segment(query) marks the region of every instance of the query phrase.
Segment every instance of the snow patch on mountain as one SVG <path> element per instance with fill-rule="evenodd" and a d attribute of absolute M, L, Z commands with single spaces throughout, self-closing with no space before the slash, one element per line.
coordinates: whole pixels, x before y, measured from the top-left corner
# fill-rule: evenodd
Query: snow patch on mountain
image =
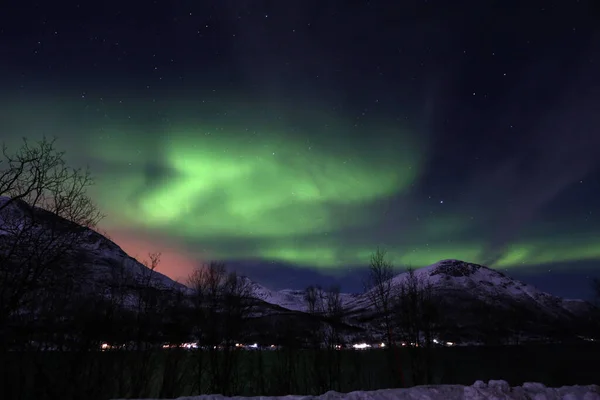
<path fill-rule="evenodd" d="M 250 286 L 252 292 L 255 297 L 268 303 L 282 307 L 289 310 L 295 311 L 308 312 L 308 306 L 305 297 L 306 291 L 304 290 L 293 289 L 271 290 L 253 281 L 246 277 L 244 277 Z M 344 305 L 359 296 L 359 294 L 345 293 L 340 293 L 340 302 Z"/>
<path fill-rule="evenodd" d="M 271 290 L 257 283 L 246 277 L 243 277 L 249 286 L 253 296 L 261 300 L 274 305 L 279 306 L 292 311 L 306 311 L 306 307 L 304 299 L 304 291 L 300 290 L 285 290 L 277 291 Z"/>

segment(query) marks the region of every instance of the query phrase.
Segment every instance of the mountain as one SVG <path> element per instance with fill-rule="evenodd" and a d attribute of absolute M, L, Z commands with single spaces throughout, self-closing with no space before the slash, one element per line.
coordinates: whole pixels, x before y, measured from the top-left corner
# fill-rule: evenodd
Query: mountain
<path fill-rule="evenodd" d="M 482 302 L 501 307 L 518 304 L 540 313 L 559 317 L 571 314 L 573 310 L 567 309 L 565 300 L 542 291 L 532 286 L 512 278 L 497 270 L 473 263 L 450 259 L 441 261 L 433 265 L 416 270 L 415 275 L 420 279 L 431 284 L 436 294 L 447 300 L 457 301 L 462 300 Z M 393 286 L 401 285 L 407 278 L 407 274 L 400 274 L 393 279 Z"/>
<path fill-rule="evenodd" d="M 453 304 L 475 302 L 502 308 L 519 306 L 534 312 L 539 316 L 556 317 L 571 317 L 583 311 L 589 310 L 590 303 L 580 300 L 576 301 L 566 300 L 542 291 L 530 285 L 514 279 L 499 271 L 482 265 L 449 259 L 415 271 L 415 277 L 431 284 L 437 296 Z M 408 274 L 404 273 L 393 278 L 392 286 L 400 286 L 407 278 Z"/>
<path fill-rule="evenodd" d="M 277 291 L 271 290 L 247 278 L 245 278 L 252 291 L 253 296 L 268 303 L 290 310 L 304 312 L 308 312 L 308 306 L 305 298 L 306 294 L 306 290 L 286 289 Z M 360 294 L 348 293 L 340 293 L 340 298 L 343 305 L 350 303 L 351 301 L 360 296 Z"/>
<path fill-rule="evenodd" d="M 145 265 L 129 255 L 114 242 L 94 230 L 76 225 L 48 211 L 38 208 L 32 207 L 22 200 L 14 200 L 9 203 L 9 198 L 0 196 L 0 238 L 4 246 L 13 246 L 17 243 L 17 235 L 21 234 L 26 239 L 18 239 L 26 245 L 39 247 L 40 243 L 45 244 L 52 253 L 52 246 L 56 246 L 56 251 L 63 250 L 72 253 L 75 262 L 80 271 L 84 273 L 86 282 L 93 287 L 110 280 L 126 279 L 128 284 L 136 284 L 149 279 L 154 287 L 165 289 L 171 288 L 187 290 L 187 288 L 161 273 L 151 270 Z M 60 240 L 53 240 L 52 235 L 57 236 Z"/>
<path fill-rule="evenodd" d="M 512 278 L 499 271 L 480 265 L 459 260 L 447 259 L 438 262 L 432 265 L 415 270 L 415 275 L 419 280 L 431 284 L 437 296 L 448 299 L 484 302 L 490 304 L 505 305 L 515 303 L 526 305 L 533 309 L 559 316 L 589 311 L 593 306 L 588 302 L 581 300 L 562 299 L 542 291 L 532 286 Z M 291 310 L 306 311 L 305 290 L 284 289 L 277 291 L 273 291 L 255 282 L 248 280 L 256 297 L 268 302 Z M 340 297 L 344 308 L 350 310 L 372 310 L 371 302 L 367 293 L 341 293 Z M 391 288 L 399 288 L 406 280 L 409 273 L 400 273 L 392 278 Z"/>
<path fill-rule="evenodd" d="M 545 337 L 552 335 L 564 334 L 563 330 L 577 330 L 588 321 L 595 318 L 600 321 L 600 311 L 587 301 L 562 299 L 542 291 L 532 286 L 512 278 L 501 272 L 485 266 L 458 260 L 448 259 L 414 271 L 414 276 L 418 281 L 431 286 L 432 292 L 440 314 L 439 321 L 440 329 L 457 334 L 464 340 L 473 342 L 486 335 L 514 334 L 524 338 Z M 378 336 L 372 324 L 377 324 L 377 313 L 373 306 L 368 293 L 356 294 L 345 293 L 340 296 L 346 314 L 344 320 L 348 325 L 364 327 L 365 332 Z M 307 308 L 303 290 L 289 290 L 271 291 L 255 283 L 254 289 L 258 298 L 284 308 L 306 312 Z M 409 278 L 409 273 L 402 273 L 393 277 L 390 283 L 392 291 L 398 290 Z"/>

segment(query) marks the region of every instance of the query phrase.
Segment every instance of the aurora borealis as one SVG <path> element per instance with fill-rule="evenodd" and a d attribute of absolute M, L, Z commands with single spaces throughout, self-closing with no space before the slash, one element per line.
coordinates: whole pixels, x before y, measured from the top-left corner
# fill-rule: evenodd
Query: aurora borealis
<path fill-rule="evenodd" d="M 101 228 L 130 254 L 142 256 L 149 251 L 163 251 L 162 271 L 181 280 L 197 264 L 213 258 L 232 262 L 250 276 L 259 275 L 272 286 L 303 286 L 291 278 L 305 270 L 351 282 L 377 246 L 385 246 L 396 265 L 420 267 L 451 257 L 535 275 L 555 271 L 579 273 L 581 290 L 600 256 L 599 115 L 598 109 L 597 39 L 583 6 L 541 12 L 531 9 L 499 13 L 480 5 L 460 16 L 446 8 L 402 9 L 382 1 L 342 7 L 342 2 L 290 1 L 287 6 L 245 1 L 203 4 L 155 2 L 141 12 L 132 4 L 38 6 L 31 14 L 26 7 L 2 30 L 0 76 L 0 126 L 3 142 L 15 147 L 22 137 L 56 136 L 72 165 L 89 165 L 98 182 L 92 193 L 106 216 Z M 515 27 L 509 34 L 501 28 L 508 25 Z M 539 18 L 535 30 L 528 21 Z"/>

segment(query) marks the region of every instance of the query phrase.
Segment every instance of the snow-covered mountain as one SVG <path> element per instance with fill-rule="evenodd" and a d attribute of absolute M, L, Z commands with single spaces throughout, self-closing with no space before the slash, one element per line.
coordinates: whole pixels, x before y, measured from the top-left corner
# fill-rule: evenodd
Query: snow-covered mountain
<path fill-rule="evenodd" d="M 304 291 L 298 290 L 285 290 L 277 291 L 271 290 L 246 277 L 242 277 L 251 290 L 252 296 L 266 302 L 293 311 L 305 311 Z"/>
<path fill-rule="evenodd" d="M 432 265 L 415 270 L 415 276 L 421 281 L 431 284 L 436 294 L 445 297 L 447 301 L 452 298 L 472 298 L 491 305 L 498 305 L 514 303 L 528 304 L 532 308 L 560 315 L 566 313 L 576 313 L 589 310 L 594 307 L 589 303 L 583 300 L 562 299 L 542 291 L 530 285 L 512 278 L 497 270 L 480 265 L 459 260 L 447 259 L 438 262 Z M 271 290 L 255 282 L 248 279 L 255 297 L 267 302 L 290 310 L 303 311 L 307 310 L 304 290 L 285 289 L 277 291 Z M 372 308 L 368 293 L 341 293 L 340 297 L 345 310 L 367 310 Z M 401 273 L 393 277 L 391 284 L 392 290 L 399 287 L 408 278 L 408 273 Z"/>
<path fill-rule="evenodd" d="M 435 294 L 449 300 L 469 299 L 476 300 L 492 305 L 508 305 L 514 303 L 525 304 L 542 312 L 547 312 L 560 315 L 569 312 L 575 311 L 579 307 L 574 306 L 572 300 L 565 300 L 542 291 L 530 285 L 512 278 L 497 270 L 480 265 L 459 260 L 447 259 L 438 262 L 432 265 L 415 270 L 415 275 L 420 281 L 431 284 Z M 352 309 L 369 307 L 368 296 L 364 294 L 354 300 L 346 305 Z M 392 280 L 392 288 L 399 287 L 408 278 L 408 273 L 402 273 L 395 276 Z M 590 304 L 580 300 L 576 302 L 582 309 L 581 304 Z"/>
<path fill-rule="evenodd" d="M 526 306 L 531 310 L 560 317 L 578 313 L 582 311 L 590 311 L 591 304 L 582 300 L 567 300 L 542 291 L 533 286 L 512 278 L 497 270 L 480 265 L 457 260 L 443 260 L 433 265 L 417 270 L 416 275 L 431 283 L 437 291 L 449 296 L 461 297 L 461 294 L 467 293 L 472 297 L 492 305 L 507 306 L 518 304 L 522 306 Z M 394 280 L 399 282 L 405 279 L 406 275 L 399 275 Z"/>
<path fill-rule="evenodd" d="M 461 327 L 464 336 L 480 336 L 483 325 L 494 326 L 501 325 L 510 331 L 528 332 L 526 336 L 544 336 L 548 332 L 555 332 L 564 329 L 578 330 L 585 322 L 595 318 L 600 318 L 600 311 L 588 302 L 581 300 L 566 300 L 542 291 L 532 286 L 512 278 L 497 270 L 473 263 L 449 259 L 415 270 L 414 274 L 417 280 L 431 285 L 433 295 L 437 302 L 442 324 L 452 331 L 457 331 L 452 327 Z M 345 293 L 340 296 L 345 313 L 345 322 L 355 327 L 363 327 L 367 332 L 371 331 L 368 324 L 377 313 L 373 307 L 368 293 L 356 294 Z M 252 287 L 256 296 L 264 301 L 286 309 L 306 312 L 305 291 L 288 289 L 277 291 L 270 290 L 252 281 Z M 405 272 L 394 276 L 391 281 L 391 291 L 398 290 L 410 275 Z"/>
<path fill-rule="evenodd" d="M 154 287 L 167 289 L 172 288 L 187 290 L 185 287 L 158 271 L 152 271 L 142 263 L 129 255 L 114 242 L 94 230 L 75 225 L 62 218 L 40 208 L 33 208 L 22 200 L 11 201 L 6 197 L 0 197 L 0 236 L 6 245 L 12 246 L 19 241 L 27 246 L 27 240 L 33 246 L 46 243 L 51 247 L 53 242 L 43 236 L 60 235 L 64 235 L 57 230 L 67 227 L 68 232 L 64 237 L 64 241 L 72 239 L 72 244 L 68 250 L 77 256 L 75 262 L 86 271 L 86 280 L 93 286 L 111 280 L 127 280 L 127 284 L 132 284 L 149 281 Z M 24 229 L 28 230 L 22 238 L 17 239 L 17 235 Z"/>
<path fill-rule="evenodd" d="M 290 310 L 295 311 L 308 312 L 308 306 L 305 298 L 306 294 L 306 290 L 286 289 L 277 291 L 269 289 L 245 277 L 244 279 L 247 281 L 251 289 L 253 296 L 268 303 Z M 343 305 L 348 303 L 360 296 L 360 294 L 346 293 L 340 293 L 340 299 Z"/>
<path fill-rule="evenodd" d="M 151 271 L 145 264 L 130 256 L 120 247 L 115 243 L 95 231 L 87 230 L 88 241 L 82 246 L 88 255 L 85 259 L 87 265 L 93 269 L 96 279 L 108 278 L 109 276 L 113 277 L 123 272 L 136 282 L 146 279 L 150 279 L 152 286 L 166 289 L 170 288 L 187 290 L 187 287 L 182 284 L 155 270 Z"/>

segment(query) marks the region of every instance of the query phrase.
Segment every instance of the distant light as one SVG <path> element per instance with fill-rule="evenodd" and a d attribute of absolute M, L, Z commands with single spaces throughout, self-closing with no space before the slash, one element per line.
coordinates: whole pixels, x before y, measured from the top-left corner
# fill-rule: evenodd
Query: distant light
<path fill-rule="evenodd" d="M 382 342 L 380 345 L 381 348 L 384 348 L 385 347 L 385 343 Z"/>
<path fill-rule="evenodd" d="M 452 342 L 447 342 L 447 344 L 446 342 L 447 346 L 452 346 L 455 344 Z"/>
<path fill-rule="evenodd" d="M 372 346 L 366 343 L 361 343 L 359 344 L 354 344 L 353 347 L 355 349 L 363 350 L 364 349 L 369 348 Z"/>
<path fill-rule="evenodd" d="M 102 343 L 101 345 L 101 349 L 104 350 L 110 349 L 111 346 L 107 343 Z"/>
<path fill-rule="evenodd" d="M 252 348 L 258 348 L 258 344 L 257 343 L 255 343 L 249 346 Z"/>
<path fill-rule="evenodd" d="M 431 340 L 434 342 L 432 343 L 439 344 L 439 341 L 436 339 Z"/>

